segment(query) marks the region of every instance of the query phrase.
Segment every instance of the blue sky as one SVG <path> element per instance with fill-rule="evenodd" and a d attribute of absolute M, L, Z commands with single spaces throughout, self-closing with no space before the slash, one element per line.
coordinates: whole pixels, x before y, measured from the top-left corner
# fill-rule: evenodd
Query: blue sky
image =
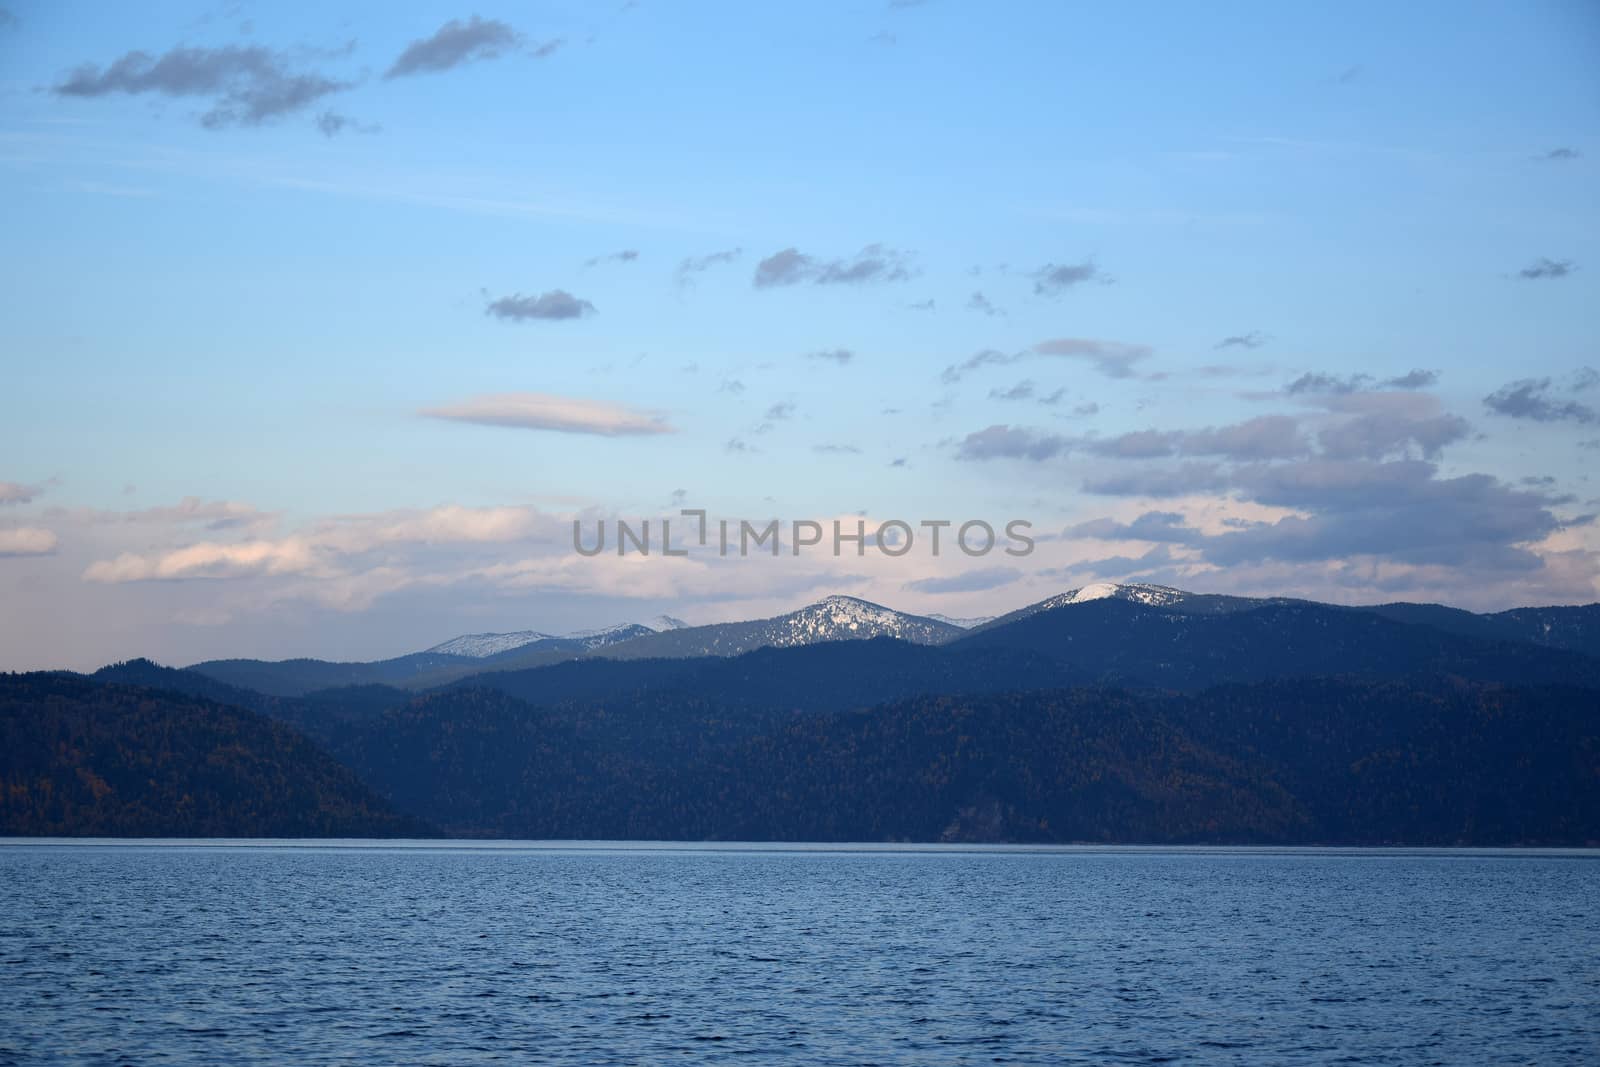
<path fill-rule="evenodd" d="M 0 666 L 89 665 L 122 655 L 394 655 L 468 629 L 570 629 L 669 611 L 697 622 L 772 613 L 836 591 L 915 610 L 986 615 L 1104 577 L 1342 601 L 1439 600 L 1480 609 L 1597 599 L 1598 320 L 1600 12 L 1593 4 L 1248 5 L 912 4 L 716 5 L 161 4 L 149 7 L 7 1 L 0 22 L 0 177 L 10 206 L 0 289 L 0 597 Z M 1050 538 L 1025 562 L 955 559 L 749 561 L 573 560 L 571 518 L 671 516 L 683 504 L 733 518 L 1028 519 Z M 513 428 L 424 414 L 503 407 L 521 393 L 557 398 Z M 548 407 L 587 403 L 587 427 L 551 428 Z"/>

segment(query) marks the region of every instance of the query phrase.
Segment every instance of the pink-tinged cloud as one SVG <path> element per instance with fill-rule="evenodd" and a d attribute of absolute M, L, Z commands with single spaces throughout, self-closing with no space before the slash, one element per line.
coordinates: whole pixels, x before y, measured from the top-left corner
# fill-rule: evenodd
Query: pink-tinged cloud
<path fill-rule="evenodd" d="M 477 396 L 464 401 L 419 411 L 425 417 L 476 424 L 558 432 L 607 436 L 655 435 L 676 432 L 662 413 L 632 408 L 607 402 L 537 393 L 502 393 Z"/>
<path fill-rule="evenodd" d="M 58 542 L 57 534 L 47 529 L 34 527 L 15 527 L 8 529 L 0 529 L 0 558 L 48 555 L 56 550 Z"/>

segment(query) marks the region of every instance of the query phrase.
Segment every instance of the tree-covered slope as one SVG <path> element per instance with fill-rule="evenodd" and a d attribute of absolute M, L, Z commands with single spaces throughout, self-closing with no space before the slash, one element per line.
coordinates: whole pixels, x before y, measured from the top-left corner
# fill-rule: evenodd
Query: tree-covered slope
<path fill-rule="evenodd" d="M 0 833 L 13 835 L 218 836 L 396 836 L 428 833 L 423 820 L 399 815 L 351 772 L 286 725 L 244 709 L 178 693 L 50 674 L 0 675 Z"/>

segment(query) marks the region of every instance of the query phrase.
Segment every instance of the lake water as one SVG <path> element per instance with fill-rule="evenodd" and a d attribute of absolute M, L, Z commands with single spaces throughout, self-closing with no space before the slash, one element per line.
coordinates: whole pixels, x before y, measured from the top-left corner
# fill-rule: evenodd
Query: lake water
<path fill-rule="evenodd" d="M 1600 1062 L 1600 854 L 1225 850 L 598 846 L 324 843 L 8 843 L 0 843 L 0 1063 L 736 1063 L 877 1064 L 1042 1063 L 1420 1064 Z"/>

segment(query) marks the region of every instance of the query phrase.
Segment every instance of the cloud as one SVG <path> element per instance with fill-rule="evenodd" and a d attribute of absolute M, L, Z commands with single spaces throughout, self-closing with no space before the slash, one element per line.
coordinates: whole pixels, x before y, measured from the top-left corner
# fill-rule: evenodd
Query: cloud
<path fill-rule="evenodd" d="M 45 491 L 44 486 L 28 485 L 12 482 L 0 482 L 0 506 L 18 504 L 28 504 Z"/>
<path fill-rule="evenodd" d="M 374 124 L 362 123 L 350 117 L 330 110 L 322 112 L 316 119 L 317 128 L 327 137 L 334 137 L 346 132 L 369 134 L 380 132 L 382 128 Z"/>
<path fill-rule="evenodd" d="M 1491 412 L 1508 417 L 1543 422 L 1573 421 L 1582 424 L 1590 424 L 1600 420 L 1600 415 L 1591 407 L 1573 400 L 1550 397 L 1553 386 L 1551 378 L 1517 380 L 1503 386 L 1483 399 L 1483 403 Z M 1589 387 L 1594 370 L 1585 368 L 1575 376 L 1572 387 L 1575 392 Z"/>
<path fill-rule="evenodd" d="M 979 461 L 1007 458 L 1014 458 L 1041 461 L 1050 459 L 1069 451 L 1073 442 L 1062 435 L 1048 434 L 1028 428 L 998 424 L 967 435 L 957 446 L 957 459 Z"/>
<path fill-rule="evenodd" d="M 1321 430 L 1317 437 L 1323 454 L 1336 459 L 1379 459 L 1415 444 L 1426 458 L 1436 458 L 1444 446 L 1466 438 L 1472 427 L 1462 417 L 1445 414 L 1419 419 L 1400 412 L 1380 412 L 1361 415 Z"/>
<path fill-rule="evenodd" d="M 1235 424 L 1191 430 L 1150 430 L 1136 431 L 1101 440 L 1085 440 L 1080 443 L 1086 451 L 1102 457 L 1122 459 L 1143 459 L 1176 456 L 1219 456 L 1238 461 L 1250 461 L 1292 458 L 1307 455 L 1311 448 L 1301 433 L 1298 421 L 1291 416 L 1267 415 Z"/>
<path fill-rule="evenodd" d="M 1109 341 L 1064 338 L 1040 342 L 1027 350 L 1009 353 L 994 349 L 981 350 L 962 362 L 948 367 L 940 374 L 944 384 L 956 384 L 968 373 L 986 366 L 1009 365 L 1039 355 L 1089 360 L 1096 370 L 1112 378 L 1128 378 L 1137 376 L 1132 365 L 1149 357 L 1153 352 L 1148 346 Z"/>
<path fill-rule="evenodd" d="M 1103 540 L 1131 540 L 1181 544 L 1192 543 L 1203 536 L 1199 530 L 1187 524 L 1182 513 L 1166 511 L 1149 511 L 1142 514 L 1130 523 L 1120 523 L 1106 517 L 1077 524 L 1063 531 L 1067 537 L 1088 538 Z"/>
<path fill-rule="evenodd" d="M 1339 567 L 1348 578 L 1370 585 L 1385 568 L 1392 578 L 1395 566 L 1442 569 L 1464 584 L 1524 579 L 1545 568 L 1545 560 L 1533 547 L 1568 525 L 1551 509 L 1561 501 L 1538 482 L 1532 489 L 1509 486 L 1484 473 L 1441 478 L 1436 464 L 1414 459 L 1382 461 L 1314 458 L 1296 462 L 1246 465 L 1227 472 L 1212 466 L 1185 471 L 1148 470 L 1121 477 L 1116 484 L 1087 485 L 1089 490 L 1123 496 L 1180 497 L 1224 490 L 1246 506 L 1266 508 L 1268 518 L 1225 518 L 1220 529 L 1205 530 L 1178 510 L 1147 511 L 1127 524 L 1108 518 L 1081 523 L 1064 531 L 1070 536 L 1174 546 L 1182 555 L 1171 558 L 1186 567 L 1218 568 L 1205 573 L 1234 574 L 1237 568 L 1272 563 Z"/>
<path fill-rule="evenodd" d="M 1288 384 L 1283 391 L 1289 395 L 1316 394 L 1350 394 L 1374 388 L 1383 388 L 1403 390 L 1415 390 L 1429 387 L 1437 383 L 1440 373 L 1434 370 L 1414 369 L 1405 374 L 1387 379 L 1379 380 L 1370 375 L 1359 373 L 1342 377 L 1319 372 L 1307 372 Z"/>
<path fill-rule="evenodd" d="M 1382 384 L 1391 388 L 1411 390 L 1431 387 L 1437 383 L 1440 375 L 1436 370 L 1414 369 L 1403 375 L 1385 380 Z"/>
<path fill-rule="evenodd" d="M 720 384 L 717 391 L 721 393 L 725 392 L 734 395 L 740 395 L 746 391 L 746 386 L 741 380 L 735 379 L 727 379 Z"/>
<path fill-rule="evenodd" d="M 823 454 L 861 454 L 862 450 L 855 445 L 824 443 L 813 446 L 813 451 Z"/>
<path fill-rule="evenodd" d="M 1054 263 L 1049 263 L 1030 274 L 1035 281 L 1034 292 L 1038 295 L 1053 297 L 1061 295 L 1073 287 L 1091 281 L 1110 282 L 1109 278 L 1103 275 L 1090 260 L 1079 264 L 1058 265 Z"/>
<path fill-rule="evenodd" d="M 7 558 L 49 555 L 56 550 L 58 543 L 57 535 L 50 530 L 36 527 L 13 527 L 0 529 L 0 558 Z"/>
<path fill-rule="evenodd" d="M 1581 152 L 1567 147 L 1557 147 L 1536 158 L 1546 162 L 1570 162 L 1581 158 Z"/>
<path fill-rule="evenodd" d="M 1063 338 L 1044 341 L 1033 346 L 1033 351 L 1037 354 L 1089 360 L 1097 371 L 1111 378 L 1128 378 L 1136 375 L 1132 365 L 1152 356 L 1149 346 L 1110 341 Z"/>
<path fill-rule="evenodd" d="M 409 44 L 384 75 L 386 79 L 425 73 L 446 71 L 467 63 L 496 58 L 519 45 L 522 39 L 521 35 L 509 25 L 495 20 L 485 20 L 475 15 L 465 22 L 453 19 L 443 24 L 432 36 L 416 40 Z"/>
<path fill-rule="evenodd" d="M 768 408 L 763 417 L 768 422 L 785 421 L 793 417 L 796 407 L 794 403 L 788 401 L 775 403 Z"/>
<path fill-rule="evenodd" d="M 758 262 L 752 282 L 756 288 L 768 288 L 806 283 L 819 285 L 834 284 L 859 284 L 907 280 L 912 274 L 905 253 L 877 244 L 871 244 L 851 258 L 823 260 L 802 253 L 792 247 L 780 251 Z"/>
<path fill-rule="evenodd" d="M 1253 331 L 1247 334 L 1227 336 L 1212 346 L 1216 349 L 1224 349 L 1232 347 L 1239 347 L 1249 349 L 1258 348 L 1266 343 L 1267 338 L 1259 332 Z"/>
<path fill-rule="evenodd" d="M 1006 401 L 1020 401 L 1034 398 L 1035 392 L 1034 383 L 1030 380 L 1024 380 L 1007 389 L 991 389 L 988 395 L 990 399 Z M 1042 403 L 1054 403 L 1054 400 L 1041 400 Z"/>
<path fill-rule="evenodd" d="M 630 263 L 636 261 L 639 257 L 639 251 L 632 249 L 625 249 L 608 255 L 594 257 L 585 261 L 585 267 L 593 267 L 606 263 Z"/>
<path fill-rule="evenodd" d="M 1435 464 L 1410 459 L 1383 463 L 1318 460 L 1302 464 L 1243 471 L 1236 485 L 1255 502 L 1307 512 L 1217 535 L 1203 542 L 1203 557 L 1222 566 L 1270 558 L 1297 561 L 1342 559 L 1354 556 L 1376 556 L 1411 563 L 1505 571 L 1538 569 L 1539 557 L 1522 546 L 1550 535 L 1562 524 L 1549 509 L 1552 499 L 1542 492 L 1509 488 L 1485 473 L 1440 480 Z"/>
<path fill-rule="evenodd" d="M 317 568 L 317 561 L 311 545 L 301 538 L 282 541 L 254 541 L 239 543 L 204 542 L 168 552 L 153 554 L 122 553 L 113 559 L 92 562 L 84 572 L 84 581 L 112 584 L 146 581 L 244 577 L 253 575 L 276 576 L 313 574 Z"/>
<path fill-rule="evenodd" d="M 424 417 L 483 425 L 607 436 L 652 435 L 676 432 L 661 414 L 605 402 L 535 393 L 506 393 L 480 396 L 458 403 L 419 411 Z"/>
<path fill-rule="evenodd" d="M 1575 264 L 1570 261 L 1558 261 L 1547 258 L 1541 257 L 1519 272 L 1518 277 L 1525 280 L 1556 279 L 1565 277 L 1577 269 Z"/>
<path fill-rule="evenodd" d="M 137 95 L 151 93 L 173 97 L 203 97 L 212 100 L 211 108 L 200 116 L 201 125 L 214 129 L 237 125 L 252 126 L 301 110 L 325 97 L 354 86 L 312 70 L 297 70 L 286 55 L 258 46 L 226 46 L 214 48 L 178 46 L 158 57 L 139 50 L 128 52 L 102 69 L 91 64 L 82 65 L 52 89 L 59 96 L 94 98 L 116 94 Z"/>
<path fill-rule="evenodd" d="M 966 303 L 967 309 L 979 312 L 991 317 L 997 316 L 1004 313 L 989 301 L 981 291 L 974 291 Z"/>
<path fill-rule="evenodd" d="M 1224 489 L 1229 483 L 1225 470 L 1218 464 L 1190 462 L 1176 467 L 1140 468 L 1131 471 L 1091 476 L 1082 483 L 1084 491 L 1099 495 L 1126 497 L 1168 498 Z"/>
<path fill-rule="evenodd" d="M 1086 443 L 1086 449 L 1094 454 L 1110 458 L 1129 459 L 1157 458 L 1175 455 L 1182 436 L 1180 431 L 1161 431 L 1152 429 L 1125 433 L 1109 439 Z"/>
<path fill-rule="evenodd" d="M 1013 363 L 1026 357 L 1027 353 L 1007 353 L 994 349 L 985 349 L 976 353 L 963 362 L 949 366 L 942 372 L 941 380 L 947 384 L 955 384 L 967 373 L 987 365 L 1003 365 Z"/>
<path fill-rule="evenodd" d="M 687 257 L 679 263 L 676 273 L 676 278 L 679 286 L 692 284 L 693 276 L 704 272 L 717 265 L 734 263 L 744 254 L 742 248 L 736 248 L 710 253 L 696 257 Z"/>
<path fill-rule="evenodd" d="M 816 351 L 805 354 L 807 359 L 819 361 L 831 361 L 842 366 L 849 363 L 855 358 L 855 354 L 852 350 L 841 348 L 836 349 Z"/>
<path fill-rule="evenodd" d="M 1236 460 L 1260 460 L 1293 458 L 1307 454 L 1310 450 L 1300 431 L 1298 421 L 1290 416 L 1268 415 L 1254 418 L 1235 424 L 1183 432 L 1178 440 L 1178 450 L 1184 455 L 1221 456 Z"/>
<path fill-rule="evenodd" d="M 491 301 L 486 307 L 486 313 L 499 318 L 519 321 L 531 319 L 546 320 L 565 320 L 579 318 L 596 313 L 594 305 L 587 300 L 577 298 L 565 290 L 558 289 L 545 292 L 537 296 L 523 296 L 519 293 Z"/>
<path fill-rule="evenodd" d="M 976 569 L 950 576 L 925 578 L 905 583 L 902 587 L 905 591 L 931 594 L 940 594 L 983 591 L 1002 587 L 1013 583 L 1024 576 L 1020 570 L 1010 567 L 993 567 Z"/>
<path fill-rule="evenodd" d="M 90 563 L 82 575 L 84 581 L 106 584 L 160 581 L 215 580 L 253 578 L 306 578 L 331 585 L 332 605 L 345 610 L 366 605 L 377 594 L 410 583 L 402 558 L 392 553 L 401 548 L 439 552 L 451 546 L 504 545 L 554 533 L 551 522 L 532 509 L 519 507 L 470 507 L 447 505 L 429 509 L 346 516 L 317 523 L 310 530 L 279 538 L 258 537 L 239 541 L 207 540 L 156 551 L 126 552 Z"/>

